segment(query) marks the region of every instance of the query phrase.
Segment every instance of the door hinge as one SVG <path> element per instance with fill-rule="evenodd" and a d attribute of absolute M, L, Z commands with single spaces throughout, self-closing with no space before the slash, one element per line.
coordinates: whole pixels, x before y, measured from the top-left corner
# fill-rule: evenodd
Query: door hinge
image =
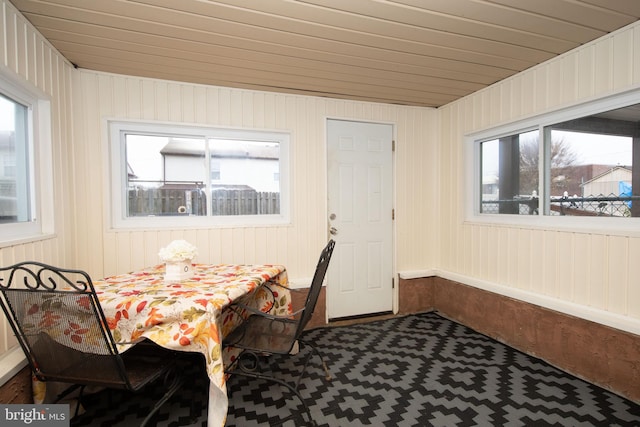
<path fill-rule="evenodd" d="M 394 140 L 392 140 L 392 152 L 395 152 L 396 141 Z"/>
<path fill-rule="evenodd" d="M 396 288 L 395 287 L 395 280 L 396 279 L 392 278 L 392 289 Z"/>
<path fill-rule="evenodd" d="M 395 209 L 392 209 L 392 220 L 395 220 Z"/>

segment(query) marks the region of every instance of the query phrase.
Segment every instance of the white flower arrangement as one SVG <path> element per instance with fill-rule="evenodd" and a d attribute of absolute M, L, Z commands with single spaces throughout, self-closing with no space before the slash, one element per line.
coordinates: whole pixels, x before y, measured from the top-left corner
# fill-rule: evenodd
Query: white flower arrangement
<path fill-rule="evenodd" d="M 197 248 L 191 244 L 184 240 L 173 240 L 169 245 L 165 247 L 160 249 L 159 255 L 160 259 L 165 262 L 180 262 L 184 261 L 191 260 L 197 255 Z"/>

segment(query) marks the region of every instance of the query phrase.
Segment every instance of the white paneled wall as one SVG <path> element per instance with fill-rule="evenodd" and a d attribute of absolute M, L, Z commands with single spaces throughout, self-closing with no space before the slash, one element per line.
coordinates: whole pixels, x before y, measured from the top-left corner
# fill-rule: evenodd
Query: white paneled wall
<path fill-rule="evenodd" d="M 448 275 L 479 286 L 628 330 L 640 334 L 640 238 L 621 235 L 608 235 L 599 230 L 589 233 L 545 230 L 470 223 L 464 223 L 464 200 L 458 195 L 464 192 L 464 137 L 468 134 L 639 86 L 640 82 L 640 26 L 636 24 L 619 31 L 440 109 L 440 162 L 442 170 L 440 185 L 442 214 L 441 227 L 442 242 L 439 268 Z"/>
<path fill-rule="evenodd" d="M 78 232 L 78 264 L 98 276 L 122 273 L 158 263 L 158 249 L 173 239 L 183 238 L 195 244 L 199 250 L 198 262 L 247 263 L 280 263 L 286 266 L 293 281 L 311 278 L 320 251 L 327 239 L 326 184 L 326 118 L 335 118 L 393 123 L 396 133 L 395 190 L 396 205 L 397 269 L 414 269 L 435 264 L 436 219 L 439 215 L 435 193 L 438 173 L 435 138 L 437 112 L 431 109 L 408 107 L 231 89 L 139 78 L 81 70 L 74 100 L 75 134 L 74 160 L 77 166 L 74 191 L 80 214 L 75 225 Z M 109 229 L 108 194 L 109 185 L 106 123 L 107 119 L 118 119 L 189 123 L 213 126 L 286 131 L 291 133 L 292 222 L 284 226 L 161 230 L 115 231 Z"/>
<path fill-rule="evenodd" d="M 0 265 L 4 266 L 26 260 L 37 260 L 59 265 L 74 266 L 73 253 L 74 230 L 73 225 L 74 209 L 70 200 L 70 181 L 73 175 L 73 165 L 70 161 L 72 148 L 71 107 L 72 91 L 71 84 L 75 70 L 70 63 L 57 53 L 51 46 L 7 0 L 0 0 L 0 72 L 0 77 L 18 85 L 22 85 L 30 91 L 39 93 L 51 101 L 51 141 L 37 141 L 43 144 L 51 144 L 53 157 L 54 176 L 55 206 L 45 206 L 46 210 L 53 210 L 55 219 L 56 234 L 45 239 L 28 242 L 17 242 L 11 245 L 0 246 Z M 16 347 L 17 343 L 10 328 L 1 313 L 0 318 L 0 362 L 8 350 Z M 4 365 L 0 363 L 0 379 L 5 374 Z"/>

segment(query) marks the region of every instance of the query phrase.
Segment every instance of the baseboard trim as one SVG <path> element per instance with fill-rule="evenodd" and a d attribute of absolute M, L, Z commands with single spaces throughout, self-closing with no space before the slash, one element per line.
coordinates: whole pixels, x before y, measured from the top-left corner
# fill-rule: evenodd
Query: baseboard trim
<path fill-rule="evenodd" d="M 0 387 L 10 380 L 26 366 L 27 366 L 27 361 L 21 348 L 20 347 L 16 347 L 3 354 L 0 360 Z"/>
<path fill-rule="evenodd" d="M 640 335 L 640 319 L 630 317 L 562 300 L 516 288 L 506 286 L 443 270 L 435 269 L 425 269 L 427 270 L 404 271 L 399 273 L 400 279 L 414 279 L 432 277 L 438 277 L 470 286 L 539 306 L 587 320 L 637 335 Z"/>

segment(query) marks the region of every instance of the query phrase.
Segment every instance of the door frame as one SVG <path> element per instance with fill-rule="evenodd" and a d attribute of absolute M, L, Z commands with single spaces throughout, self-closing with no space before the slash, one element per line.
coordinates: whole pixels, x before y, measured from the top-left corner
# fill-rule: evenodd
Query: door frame
<path fill-rule="evenodd" d="M 363 123 L 389 125 L 392 127 L 392 143 L 394 148 L 392 152 L 391 169 L 392 205 L 395 213 L 397 202 L 397 197 L 396 154 L 398 149 L 397 138 L 397 123 L 392 121 L 367 119 L 349 118 L 326 115 L 323 120 L 324 164 L 324 182 L 325 188 L 324 211 L 324 224 L 327 242 L 331 237 L 329 231 L 329 227 L 328 193 L 329 189 L 328 182 L 328 170 L 329 166 L 328 155 L 328 124 L 329 120 L 335 120 L 358 123 Z M 397 252 L 397 211 L 391 226 L 392 238 L 392 263 L 391 268 L 394 284 L 392 291 L 392 311 L 394 315 L 398 313 L 399 309 L 399 276 L 397 270 L 396 256 Z M 327 307 L 329 303 L 327 298 L 325 306 L 325 324 L 329 323 L 328 311 Z M 325 288 L 325 296 L 327 295 Z"/>

